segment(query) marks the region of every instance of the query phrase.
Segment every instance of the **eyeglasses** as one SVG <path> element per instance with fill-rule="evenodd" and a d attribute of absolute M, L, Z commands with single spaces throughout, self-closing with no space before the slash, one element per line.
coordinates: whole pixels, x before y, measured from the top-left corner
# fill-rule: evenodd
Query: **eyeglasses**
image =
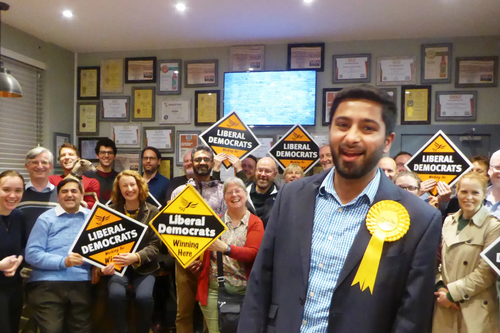
<path fill-rule="evenodd" d="M 490 168 L 497 172 L 500 172 L 500 165 L 495 166 L 491 166 L 490 164 Z"/>
<path fill-rule="evenodd" d="M 29 163 L 30 164 L 33 166 L 38 166 L 40 163 L 42 166 L 46 166 L 50 165 L 50 162 L 48 161 L 42 161 L 30 160 Z"/>
<path fill-rule="evenodd" d="M 148 161 L 146 160 L 153 160 L 151 161 L 157 160 L 157 157 L 149 157 L 145 156 L 141 159 Z"/>
<path fill-rule="evenodd" d="M 110 151 L 99 151 L 99 156 L 104 156 L 108 155 L 109 156 L 113 156 L 114 154 L 114 152 Z"/>
<path fill-rule="evenodd" d="M 259 173 L 270 174 L 274 172 L 274 171 L 270 169 L 258 168 L 257 167 L 256 172 Z"/>
<path fill-rule="evenodd" d="M 237 189 L 232 191 L 227 191 L 225 192 L 225 196 L 232 196 L 233 194 L 236 195 L 242 194 L 244 191 L 241 189 Z"/>
<path fill-rule="evenodd" d="M 417 186 L 413 186 L 411 185 L 407 186 L 401 185 L 397 185 L 401 188 L 407 191 L 409 191 L 413 192 L 417 190 L 418 188 Z"/>
<path fill-rule="evenodd" d="M 192 160 L 197 163 L 201 163 L 202 161 L 206 163 L 210 162 L 212 159 L 208 157 L 199 157 Z"/>

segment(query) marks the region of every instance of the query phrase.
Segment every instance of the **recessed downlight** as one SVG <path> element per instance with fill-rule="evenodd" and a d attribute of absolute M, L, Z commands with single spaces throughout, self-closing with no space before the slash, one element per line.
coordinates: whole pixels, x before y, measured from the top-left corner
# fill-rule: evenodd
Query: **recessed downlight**
<path fill-rule="evenodd" d="M 182 12 L 186 10 L 186 5 L 182 3 L 177 3 L 179 4 L 175 4 L 177 5 L 175 6 L 178 11 Z"/>
<path fill-rule="evenodd" d="M 64 10 L 62 13 L 64 17 L 68 18 L 72 18 L 73 16 L 73 15 L 72 11 L 68 10 Z"/>

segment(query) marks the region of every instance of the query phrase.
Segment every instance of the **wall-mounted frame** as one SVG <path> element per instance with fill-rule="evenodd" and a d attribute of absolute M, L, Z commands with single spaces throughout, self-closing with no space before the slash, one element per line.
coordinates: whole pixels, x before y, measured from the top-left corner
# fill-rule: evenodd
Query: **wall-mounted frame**
<path fill-rule="evenodd" d="M 156 87 L 132 87 L 132 112 L 132 121 L 141 121 L 139 122 L 148 121 L 155 121 L 155 117 Z"/>
<path fill-rule="evenodd" d="M 397 92 L 397 88 L 396 87 L 393 87 L 389 88 L 378 88 L 381 90 L 386 92 L 393 100 L 396 105 L 397 105 L 398 96 L 399 96 Z"/>
<path fill-rule="evenodd" d="M 477 117 L 477 104 L 478 92 L 476 91 L 467 90 L 467 91 L 436 91 L 435 110 L 435 121 L 475 121 Z"/>
<path fill-rule="evenodd" d="M 410 86 L 401 86 L 401 125 L 422 125 L 431 123 L 431 85 L 423 86 Z"/>
<path fill-rule="evenodd" d="M 101 94 L 110 94 L 123 93 L 124 85 L 124 59 L 105 59 L 101 61 Z"/>
<path fill-rule="evenodd" d="M 99 102 L 78 102 L 77 105 L 77 135 L 98 135 L 99 129 L 99 119 L 98 114 Z"/>
<path fill-rule="evenodd" d="M 288 44 L 288 48 L 287 67 L 288 70 L 315 70 L 320 72 L 324 71 L 324 63 L 325 43 L 305 43 L 300 44 Z"/>
<path fill-rule="evenodd" d="M 366 53 L 364 54 L 351 54 L 333 55 L 333 75 L 332 82 L 341 84 L 346 83 L 371 83 L 371 54 Z"/>
<path fill-rule="evenodd" d="M 234 46 L 230 47 L 230 59 L 229 70 L 232 71 L 264 71 L 265 49 L 265 45 L 249 45 L 247 46 Z"/>
<path fill-rule="evenodd" d="M 159 116 L 160 117 L 159 124 L 191 124 L 191 99 L 166 98 L 160 101 Z"/>
<path fill-rule="evenodd" d="M 54 157 L 57 161 L 59 158 L 59 149 L 63 143 L 71 143 L 71 134 L 61 133 L 57 132 L 53 132 L 53 145 L 54 149 L 53 150 Z"/>
<path fill-rule="evenodd" d="M 393 56 L 391 57 L 381 57 L 377 58 L 377 85 L 403 85 L 416 84 L 416 70 L 417 62 L 415 56 Z"/>
<path fill-rule="evenodd" d="M 135 57 L 133 58 L 125 58 L 125 83 L 156 83 L 156 57 Z"/>
<path fill-rule="evenodd" d="M 189 152 L 199 144 L 199 136 L 201 133 L 201 131 L 176 131 L 176 150 L 175 148 L 176 155 L 176 166 L 183 166 L 183 160 L 186 153 Z"/>
<path fill-rule="evenodd" d="M 138 125 L 128 125 L 124 126 L 120 125 L 112 126 L 112 139 L 115 143 L 117 148 L 121 148 L 128 149 L 126 148 L 135 149 L 140 149 L 141 145 L 140 146 L 141 141 L 140 134 L 140 129 Z"/>
<path fill-rule="evenodd" d="M 220 118 L 220 90 L 205 90 L 203 91 L 195 91 L 195 126 L 209 126 L 217 122 Z"/>
<path fill-rule="evenodd" d="M 100 139 L 104 139 L 108 137 L 79 137 L 78 140 L 78 148 L 80 153 L 80 157 L 83 159 L 90 160 L 88 161 L 94 162 L 98 161 L 98 159 L 96 155 L 95 150 L 97 143 Z"/>
<path fill-rule="evenodd" d="M 113 169 L 118 172 L 121 172 L 125 170 L 133 170 L 142 173 L 142 169 L 141 150 L 127 150 L 119 149 L 115 158 Z"/>
<path fill-rule="evenodd" d="M 173 59 L 169 60 L 158 60 L 157 73 L 157 95 L 180 95 L 182 86 L 181 82 L 182 74 L 181 67 L 182 69 L 182 60 L 178 59 Z"/>
<path fill-rule="evenodd" d="M 99 103 L 99 120 L 103 122 L 128 122 L 130 119 L 130 96 L 102 96 Z"/>
<path fill-rule="evenodd" d="M 269 156 L 267 153 L 277 141 L 276 136 L 272 135 L 264 135 L 260 136 L 256 136 L 261 145 L 255 150 L 252 153 L 252 155 L 259 159 L 263 157 Z"/>
<path fill-rule="evenodd" d="M 158 172 L 169 179 L 173 179 L 173 174 L 174 164 L 173 157 L 166 157 L 162 156 L 162 161 L 158 169 Z"/>
<path fill-rule="evenodd" d="M 499 56 L 490 56 L 488 57 L 460 57 L 456 58 L 455 75 L 455 87 L 458 88 L 483 87 L 497 87 L 498 83 L 498 68 Z"/>
<path fill-rule="evenodd" d="M 218 59 L 212 59 L 210 60 L 198 60 L 184 61 L 184 67 L 185 77 L 184 86 L 185 88 L 204 87 L 218 87 Z"/>
<path fill-rule="evenodd" d="M 322 115 L 322 125 L 325 126 L 329 126 L 330 124 L 330 113 L 332 104 L 335 98 L 338 93 L 343 88 L 324 88 L 323 91 Z"/>
<path fill-rule="evenodd" d="M 452 56 L 452 43 L 442 43 L 440 44 L 425 44 L 421 45 L 421 84 L 430 84 L 451 83 L 451 70 L 452 66 L 451 62 Z"/>
<path fill-rule="evenodd" d="M 100 95 L 100 66 L 89 66 L 87 67 L 77 67 L 77 100 L 98 100 Z"/>
<path fill-rule="evenodd" d="M 154 127 L 143 127 L 143 133 L 144 147 L 151 146 L 156 148 L 162 152 L 174 152 L 175 144 L 175 126 L 156 126 Z"/>

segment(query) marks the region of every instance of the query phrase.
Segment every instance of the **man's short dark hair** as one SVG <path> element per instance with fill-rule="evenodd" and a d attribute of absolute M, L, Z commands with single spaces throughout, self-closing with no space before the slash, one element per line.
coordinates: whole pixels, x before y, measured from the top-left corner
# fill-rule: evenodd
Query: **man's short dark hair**
<path fill-rule="evenodd" d="M 344 88 L 337 94 L 331 106 L 330 119 L 330 127 L 334 116 L 334 114 L 341 102 L 348 100 L 368 100 L 381 105 L 382 109 L 382 118 L 386 127 L 386 136 L 393 132 L 396 125 L 397 117 L 397 107 L 392 98 L 384 91 L 369 85 L 364 84 L 356 86 Z"/>
<path fill-rule="evenodd" d="M 64 147 L 65 148 L 73 149 L 78 157 L 80 157 L 79 152 L 76 146 L 70 143 L 68 143 L 66 142 L 61 145 L 58 152 L 58 159 L 60 159 L 61 151 Z"/>
<path fill-rule="evenodd" d="M 150 150 L 154 152 L 155 153 L 158 160 L 161 160 L 162 158 L 161 152 L 156 148 L 154 147 L 149 146 L 145 148 L 144 148 L 141 153 L 141 160 L 143 157 L 144 153 L 146 150 Z"/>
<path fill-rule="evenodd" d="M 199 145 L 194 148 L 193 148 L 191 157 L 191 161 L 193 161 L 194 156 L 196 152 L 200 151 L 204 151 L 210 154 L 212 161 L 214 157 L 212 150 L 207 146 L 203 145 Z"/>
<path fill-rule="evenodd" d="M 83 186 L 81 182 L 75 178 L 71 177 L 65 177 L 57 186 L 57 193 L 58 195 L 62 187 L 69 183 L 73 182 L 78 184 L 78 187 L 81 193 L 83 194 Z"/>
<path fill-rule="evenodd" d="M 474 155 L 470 160 L 471 163 L 478 162 L 480 164 L 481 164 L 485 165 L 488 170 L 489 168 L 489 159 L 486 157 L 482 155 Z"/>
<path fill-rule="evenodd" d="M 396 158 L 402 155 L 409 155 L 411 158 L 412 156 L 413 155 L 406 151 L 401 151 L 392 158 L 395 160 L 396 160 Z"/>
<path fill-rule="evenodd" d="M 256 164 L 258 162 L 256 157 L 253 155 L 251 154 L 249 155 L 246 157 L 245 156 L 245 160 L 247 158 L 249 158 L 255 161 Z"/>
<path fill-rule="evenodd" d="M 99 155 L 100 148 L 101 146 L 108 147 L 112 148 L 115 156 L 117 153 L 117 149 L 114 141 L 108 138 L 101 138 L 103 139 L 99 139 L 96 145 L 95 150 L 96 155 Z"/>

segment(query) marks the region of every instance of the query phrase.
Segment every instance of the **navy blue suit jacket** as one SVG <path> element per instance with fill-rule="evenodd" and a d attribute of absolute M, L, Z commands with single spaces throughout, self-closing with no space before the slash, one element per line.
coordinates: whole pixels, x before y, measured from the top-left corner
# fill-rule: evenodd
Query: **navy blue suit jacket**
<path fill-rule="evenodd" d="M 386 177 L 382 175 L 374 203 L 384 200 L 393 200 L 403 204 L 410 216 L 410 228 L 404 237 L 394 242 L 385 242 L 373 294 L 367 289 L 362 292 L 359 285 L 351 286 L 360 263 L 371 237 L 365 223 L 361 225 L 341 271 L 331 302 L 328 332 L 343 333 L 382 333 L 386 332 L 409 333 L 423 333 L 430 326 L 434 297 L 435 262 L 441 235 L 441 213 L 414 195 L 397 187 Z M 276 332 L 291 333 L 300 331 L 308 284 L 312 233 L 316 195 L 320 185 L 327 175 L 327 171 L 317 175 L 301 179 L 284 186 L 278 195 L 258 254 L 250 276 L 238 329 L 238 333 Z"/>

